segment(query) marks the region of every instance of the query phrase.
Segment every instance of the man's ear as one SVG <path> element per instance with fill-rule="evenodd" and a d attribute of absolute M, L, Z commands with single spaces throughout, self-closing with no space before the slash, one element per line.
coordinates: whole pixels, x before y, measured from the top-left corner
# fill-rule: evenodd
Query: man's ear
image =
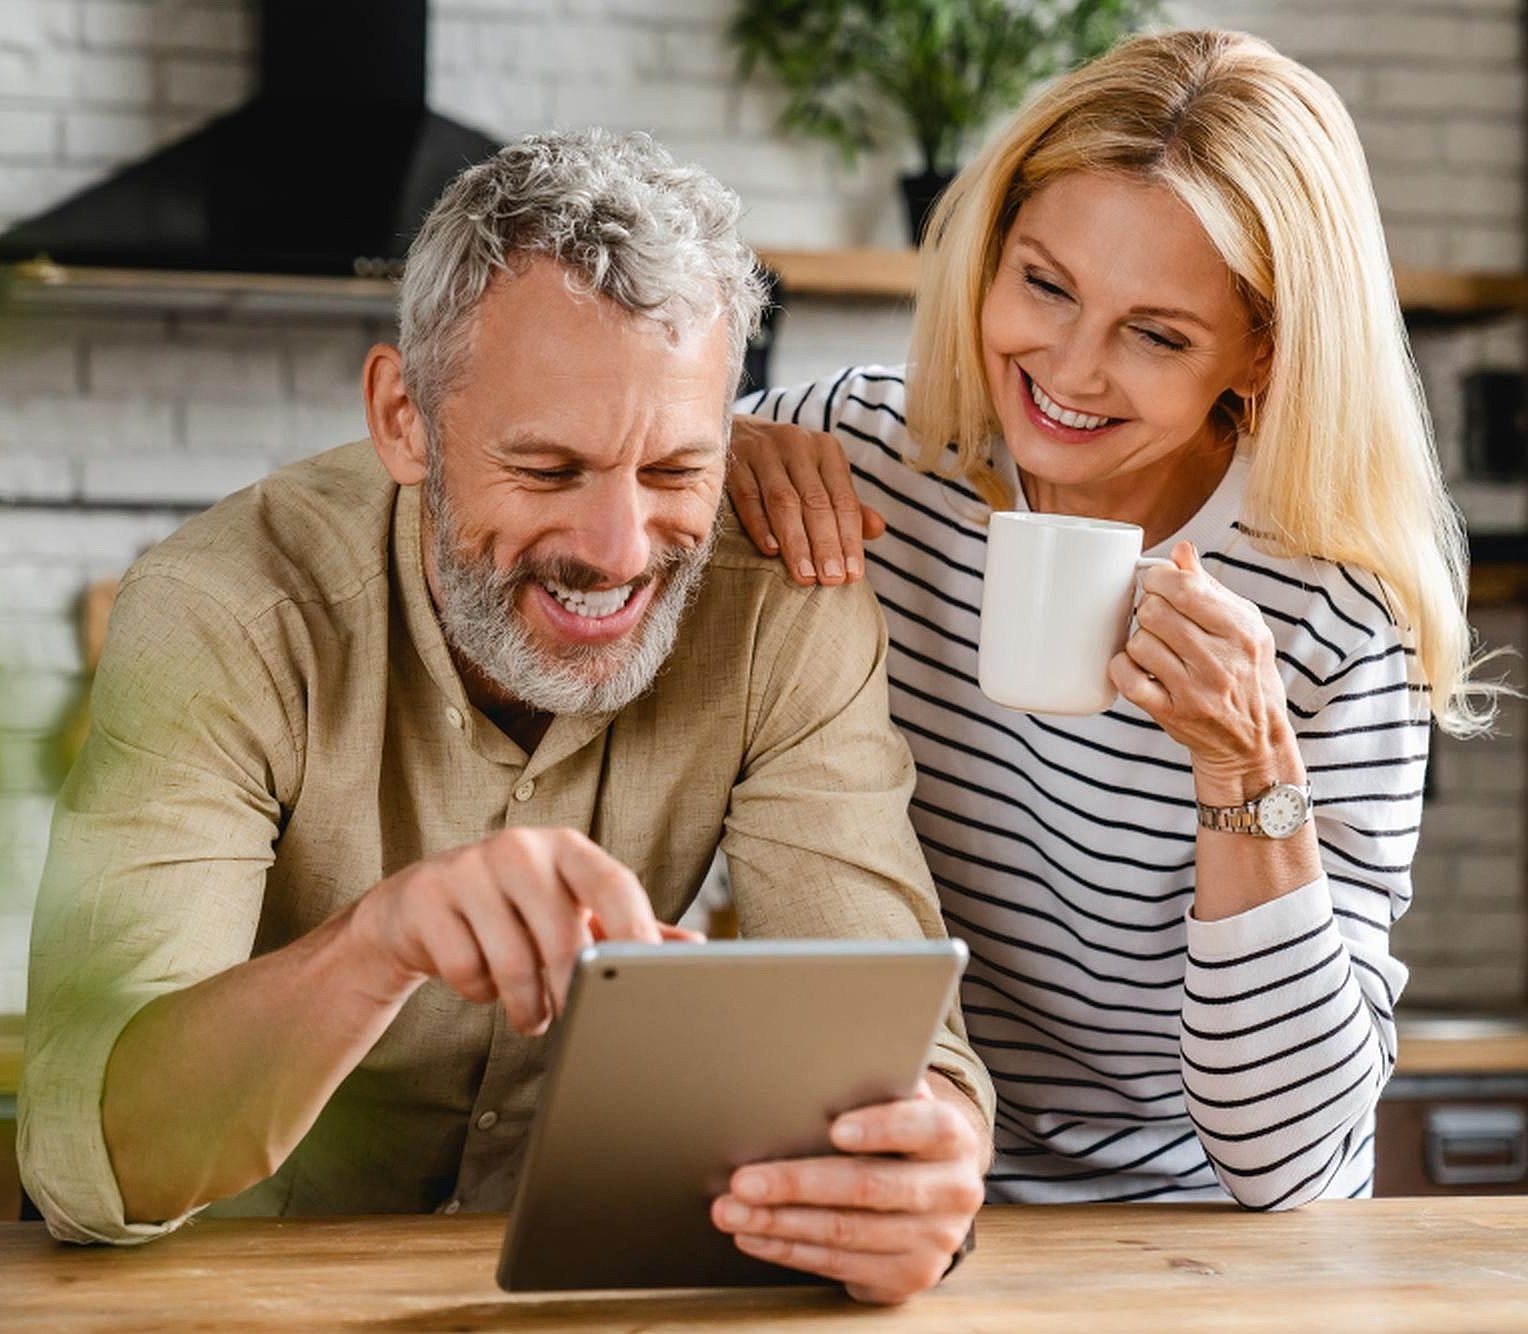
<path fill-rule="evenodd" d="M 367 422 L 371 438 L 379 458 L 389 475 L 401 486 L 416 485 L 425 479 L 428 462 L 427 439 L 424 421 L 406 390 L 398 348 L 378 343 L 369 350 L 363 372 L 363 385 Z"/>

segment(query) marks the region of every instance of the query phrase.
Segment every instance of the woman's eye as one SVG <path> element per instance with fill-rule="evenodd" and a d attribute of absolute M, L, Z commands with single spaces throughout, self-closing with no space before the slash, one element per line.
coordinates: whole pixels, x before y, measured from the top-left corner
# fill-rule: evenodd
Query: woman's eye
<path fill-rule="evenodd" d="M 1024 280 L 1029 287 L 1045 296 L 1065 298 L 1068 294 L 1063 288 L 1033 273 L 1026 273 Z"/>
<path fill-rule="evenodd" d="M 1163 350 L 1181 352 L 1187 347 L 1187 343 L 1147 328 L 1137 328 L 1135 332 L 1150 346 Z"/>

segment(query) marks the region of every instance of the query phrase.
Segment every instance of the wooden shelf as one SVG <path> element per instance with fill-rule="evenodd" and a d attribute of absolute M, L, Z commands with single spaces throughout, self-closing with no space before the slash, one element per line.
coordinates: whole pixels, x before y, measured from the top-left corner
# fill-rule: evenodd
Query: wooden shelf
<path fill-rule="evenodd" d="M 7 296 L 27 306 L 79 306 L 186 310 L 201 314 L 272 313 L 352 314 L 391 317 L 397 288 L 389 278 L 72 267 L 39 260 L 14 266 Z"/>
<path fill-rule="evenodd" d="M 23 1039 L 24 1017 L 20 1015 L 0 1015 L 0 1097 L 14 1096 L 19 1085 Z"/>
<path fill-rule="evenodd" d="M 872 249 L 818 250 L 762 250 L 759 258 L 779 275 L 787 293 L 818 296 L 874 295 L 884 297 L 912 297 L 917 280 L 918 252 L 911 249 Z M 1398 267 L 1394 273 L 1402 308 L 1414 312 L 1458 317 L 1528 309 L 1528 275 L 1505 273 L 1479 273 Z"/>
<path fill-rule="evenodd" d="M 1397 1015 L 1399 1045 L 1396 1075 L 1474 1075 L 1497 1074 L 1528 1075 L 1528 1016 L 1520 1011 L 1497 1014 L 1444 1014 L 1408 1011 L 1403 1008 Z"/>
<path fill-rule="evenodd" d="M 136 305 L 223 311 L 291 311 L 390 313 L 396 295 L 393 280 L 380 277 L 343 277 L 66 267 L 40 260 L 14 266 L 11 295 L 27 303 Z M 779 275 L 787 296 L 910 299 L 915 291 L 919 253 L 912 248 L 766 249 L 759 251 L 760 260 Z M 1528 275 L 1398 268 L 1396 279 L 1402 307 L 1423 317 L 1464 318 L 1528 309 Z"/>
<path fill-rule="evenodd" d="M 918 252 L 912 248 L 894 249 L 861 248 L 836 250 L 760 250 L 759 259 L 779 276 L 786 295 L 835 296 L 870 296 L 888 298 L 911 298 L 915 290 L 918 270 Z"/>
<path fill-rule="evenodd" d="M 1401 306 L 1409 312 L 1427 312 L 1448 316 L 1467 316 L 1528 310 L 1528 276 L 1510 273 L 1477 273 L 1399 267 L 1394 271 Z"/>
<path fill-rule="evenodd" d="M 1472 560 L 1469 572 L 1469 602 L 1472 607 L 1528 605 L 1528 565 L 1520 563 L 1490 563 L 1486 560 Z"/>

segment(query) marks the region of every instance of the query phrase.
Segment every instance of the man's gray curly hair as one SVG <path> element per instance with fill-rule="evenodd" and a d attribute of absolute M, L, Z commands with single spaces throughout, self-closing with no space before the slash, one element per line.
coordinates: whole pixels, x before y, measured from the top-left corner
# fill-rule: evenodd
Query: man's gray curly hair
<path fill-rule="evenodd" d="M 627 311 L 655 319 L 677 335 L 696 323 L 726 317 L 735 379 L 748 339 L 758 330 L 766 289 L 756 260 L 736 231 L 741 208 L 737 196 L 698 166 L 680 165 L 647 135 L 589 130 L 530 134 L 454 177 L 429 214 L 409 249 L 399 296 L 400 347 L 406 388 L 435 439 L 442 402 L 456 382 L 473 312 L 492 279 L 522 257 L 549 256 L 566 266 L 573 289 L 608 298 Z"/>

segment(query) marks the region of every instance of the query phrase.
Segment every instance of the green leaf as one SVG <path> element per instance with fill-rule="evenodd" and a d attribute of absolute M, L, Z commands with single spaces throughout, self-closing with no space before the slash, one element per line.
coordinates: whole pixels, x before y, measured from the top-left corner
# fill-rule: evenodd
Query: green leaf
<path fill-rule="evenodd" d="M 790 96 L 778 128 L 831 141 L 852 161 L 858 150 L 886 140 L 877 127 L 900 120 L 909 139 L 918 146 L 928 170 L 954 170 L 966 139 L 999 113 L 1017 107 L 1033 82 L 1100 54 L 1120 37 L 1160 13 L 1159 0 L 741 0 L 728 31 L 744 79 L 766 71 Z"/>

